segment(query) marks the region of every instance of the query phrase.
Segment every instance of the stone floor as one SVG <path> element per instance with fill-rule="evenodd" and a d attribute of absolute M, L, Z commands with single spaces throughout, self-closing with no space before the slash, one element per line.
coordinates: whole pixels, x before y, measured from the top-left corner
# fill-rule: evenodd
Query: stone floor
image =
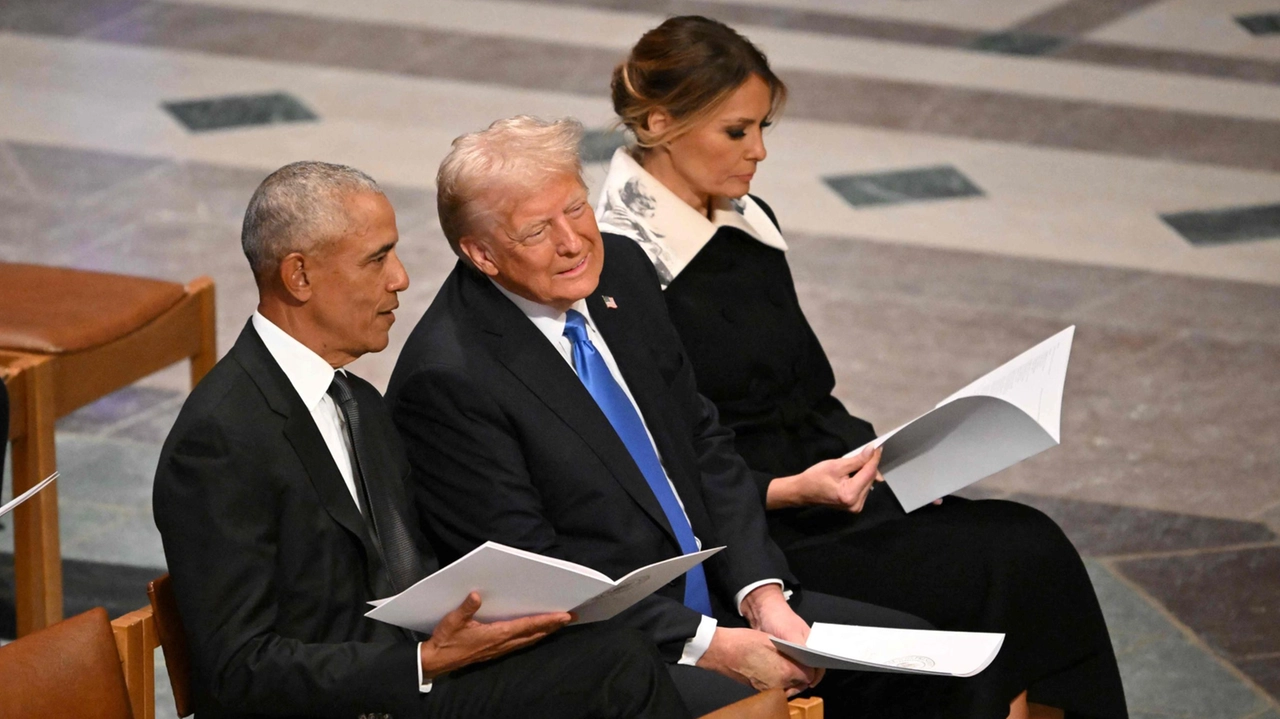
<path fill-rule="evenodd" d="M 365 0 L 358 9 L 335 0 L 6 0 L 0 3 L 0 260 L 61 265 L 185 280 L 207 273 L 217 282 L 219 348 L 229 347 L 254 306 L 253 284 L 238 246 L 238 225 L 248 196 L 270 168 L 303 157 L 349 162 L 382 179 L 398 212 L 403 258 L 413 280 L 387 352 L 360 360 L 353 369 L 383 387 L 400 345 L 454 262 L 436 226 L 431 177 L 452 136 L 515 112 L 577 116 L 597 131 L 585 156 L 598 160 L 613 145 L 605 79 L 619 54 L 666 13 L 702 12 L 725 19 L 762 45 L 794 92 L 754 189 L 779 212 L 802 302 L 836 369 L 841 399 L 884 431 L 906 421 L 989 369 L 1066 326 L 1077 326 L 1063 409 L 1061 445 L 966 490 L 974 496 L 1007 496 L 1040 507 L 1060 522 L 1086 558 L 1111 628 L 1134 717 L 1280 719 L 1280 260 L 1280 41 L 1275 0 L 606 0 Z M 145 580 L 163 571 L 164 558 L 150 513 L 150 484 L 159 448 L 187 392 L 185 367 L 160 373 L 61 420 L 58 441 L 67 612 L 104 604 L 116 615 L 145 603 Z M 12 561 L 0 555 L 0 637 L 12 637 Z M 0 519 L 0 553 L 11 551 L 11 524 Z M 594 185 L 604 174 L 596 161 L 586 173 Z"/>

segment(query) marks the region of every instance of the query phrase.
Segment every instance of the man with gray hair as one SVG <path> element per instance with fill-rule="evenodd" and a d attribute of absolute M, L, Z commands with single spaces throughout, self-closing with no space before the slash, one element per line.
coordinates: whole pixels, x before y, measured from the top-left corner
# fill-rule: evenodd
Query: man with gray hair
<path fill-rule="evenodd" d="M 473 619 L 483 599 L 474 591 L 425 638 L 364 617 L 369 601 L 399 592 L 439 567 L 407 496 L 408 463 L 377 389 L 341 368 L 361 355 L 383 349 L 408 277 L 396 253 L 398 236 L 393 209 L 375 181 L 351 167 L 303 161 L 280 168 L 260 184 L 246 212 L 241 241 L 258 283 L 259 306 L 229 352 L 189 396 L 162 450 L 154 486 L 154 510 L 190 650 L 193 703 L 198 717 L 540 717 L 649 717 L 688 716 L 655 651 L 639 634 L 574 628 L 556 632 L 572 619 L 566 612 L 484 624 Z"/>
<path fill-rule="evenodd" d="M 816 686 L 823 673 L 794 663 L 776 651 L 768 635 L 804 643 L 810 620 L 926 629 L 928 624 L 907 614 L 800 589 L 767 530 L 763 505 L 744 461 L 733 451 L 733 434 L 719 424 L 714 406 L 697 393 L 691 366 L 669 318 L 656 275 L 643 250 L 631 240 L 601 238 L 587 197 L 577 150 L 582 128 L 576 121 L 515 117 L 456 140 L 437 177 L 439 217 L 447 238 L 460 260 L 402 350 L 387 391 L 393 418 L 407 444 L 418 508 L 429 518 L 442 548 L 462 554 L 488 539 L 582 564 L 617 578 L 650 563 L 724 544 L 728 548 L 612 620 L 643 631 L 659 649 L 690 708 L 699 713 L 731 703 L 758 689 L 778 687 L 793 693 Z M 914 683 L 834 671 L 816 691 L 828 700 L 832 715 L 933 717 L 936 695 Z"/>

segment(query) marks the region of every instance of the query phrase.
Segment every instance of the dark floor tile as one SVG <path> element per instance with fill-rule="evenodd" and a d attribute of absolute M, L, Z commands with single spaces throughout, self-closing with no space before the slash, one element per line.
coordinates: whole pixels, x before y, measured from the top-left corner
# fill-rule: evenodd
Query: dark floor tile
<path fill-rule="evenodd" d="M 1021 493 L 1016 493 L 1007 498 L 1039 508 L 1059 524 L 1082 554 L 1089 556 L 1102 556 L 1224 547 L 1238 544 L 1273 541 L 1280 539 L 1264 524 L 1182 514 Z"/>
<path fill-rule="evenodd" d="M 853 207 L 876 206 L 930 200 L 948 199 L 983 196 L 983 191 L 952 166 L 931 167 L 863 174 L 832 176 L 824 178 L 825 182 Z"/>
<path fill-rule="evenodd" d="M 142 4 L 144 0 L 4 0 L 0 5 L 0 30 L 69 36 L 97 27 L 120 17 Z"/>
<path fill-rule="evenodd" d="M 1116 565 L 1121 572 L 1140 585 L 1217 651 L 1234 661 L 1261 654 L 1273 655 L 1280 652 L 1280 545 L 1260 548 L 1124 561 Z"/>
<path fill-rule="evenodd" d="M 37 200 L 53 203 L 84 200 L 96 194 L 135 180 L 165 163 L 161 160 L 103 152 L 12 142 L 9 145 L 12 157 L 20 166 L 27 179 L 31 182 Z"/>
<path fill-rule="evenodd" d="M 1258 36 L 1280 34 L 1280 13 L 1264 13 L 1236 17 L 1236 21 L 1253 35 Z"/>
<path fill-rule="evenodd" d="M 607 130 L 591 130 L 584 133 L 580 147 L 580 155 L 584 163 L 608 163 L 614 155 L 615 150 L 628 144 L 628 137 L 623 131 L 605 129 Z"/>
<path fill-rule="evenodd" d="M 64 616 L 70 617 L 98 606 L 105 607 L 110 617 L 115 618 L 147 604 L 146 586 L 148 582 L 165 573 L 166 569 L 141 567 L 63 559 Z M 17 635 L 14 614 L 14 579 L 12 554 L 0 552 L 0 637 L 13 638 Z"/>
<path fill-rule="evenodd" d="M 126 387 L 75 411 L 58 421 L 57 426 L 58 431 L 91 434 L 102 432 L 129 420 L 162 404 L 172 401 L 180 395 L 172 391 L 135 385 Z"/>
<path fill-rule="evenodd" d="M 984 52 L 1013 55 L 1034 56 L 1049 54 L 1065 43 L 1065 38 L 1055 36 L 1022 32 L 1002 32 L 980 36 L 967 46 L 971 49 Z"/>
<path fill-rule="evenodd" d="M 1159 215 L 1161 219 L 1193 245 L 1217 245 L 1237 242 L 1268 239 L 1280 239 L 1280 204 L 1185 212 Z"/>
<path fill-rule="evenodd" d="M 1243 660 L 1235 662 L 1236 666 L 1264 690 L 1268 692 L 1272 698 L 1280 701 L 1280 655 L 1266 658 L 1250 660 Z"/>
<path fill-rule="evenodd" d="M 318 120 L 318 116 L 292 95 L 283 92 L 255 95 L 245 95 L 170 102 L 163 103 L 163 107 L 192 132 L 197 132 Z"/>

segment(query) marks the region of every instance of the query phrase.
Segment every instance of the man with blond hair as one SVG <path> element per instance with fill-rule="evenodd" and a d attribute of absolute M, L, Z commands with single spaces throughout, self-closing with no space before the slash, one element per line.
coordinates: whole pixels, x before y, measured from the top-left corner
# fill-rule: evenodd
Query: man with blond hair
<path fill-rule="evenodd" d="M 616 578 L 640 566 L 722 544 L 728 548 L 612 621 L 642 630 L 660 650 L 689 707 L 699 714 L 764 688 L 779 687 L 793 694 L 816 686 L 823 673 L 793 663 L 776 651 L 768 635 L 804 642 L 809 620 L 926 628 L 915 616 L 799 589 L 767 530 L 763 506 L 744 462 L 733 452 L 733 434 L 718 423 L 714 406 L 698 394 L 689 363 L 671 323 L 652 266 L 635 242 L 603 240 L 597 229 L 578 160 L 581 125 L 518 116 L 456 139 L 437 176 L 441 228 L 460 260 L 403 348 L 387 396 L 413 465 L 417 501 L 441 545 L 459 555 L 488 539 L 583 564 Z M 910 682 L 836 671 L 816 690 L 829 700 L 834 717 L 859 707 L 867 716 L 932 716 L 933 694 Z"/>
<path fill-rule="evenodd" d="M 365 353 L 382 351 L 408 277 L 396 253 L 398 240 L 394 211 L 378 185 L 364 173 L 339 165 L 301 161 L 276 170 L 259 185 L 246 212 L 241 241 L 257 281 L 260 303 L 231 350 L 192 391 L 163 447 L 154 485 L 154 508 L 191 657 L 193 701 L 197 717 L 506 717 L 679 717 L 688 715 L 653 649 L 634 633 L 562 627 L 572 618 L 566 612 L 488 623 L 473 619 L 484 598 L 473 592 L 425 638 L 364 617 L 369 601 L 402 591 L 439 567 L 434 552 L 424 539 L 406 488 L 409 466 L 378 391 L 343 367 Z"/>

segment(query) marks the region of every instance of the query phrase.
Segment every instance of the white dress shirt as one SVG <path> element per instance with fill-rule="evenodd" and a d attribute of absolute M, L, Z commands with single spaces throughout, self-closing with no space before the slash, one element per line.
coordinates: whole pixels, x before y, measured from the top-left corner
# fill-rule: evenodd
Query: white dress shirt
<path fill-rule="evenodd" d="M 494 286 L 516 305 L 551 343 L 575 372 L 572 355 L 572 341 L 564 335 L 567 314 L 529 300 L 511 292 L 494 282 Z M 611 374 L 631 403 L 639 416 L 660 463 L 662 458 L 642 413 L 618 367 L 615 359 L 606 342 L 595 326 L 585 300 L 579 300 L 570 307 L 584 316 L 589 339 L 603 359 Z M 695 665 L 709 647 L 717 625 L 716 619 L 704 615 L 694 636 L 686 641 L 679 664 Z M 782 580 L 771 579 L 753 583 L 740 590 L 735 597 L 735 607 L 740 607 L 743 598 L 754 589 L 765 584 L 783 585 Z M 664 474 L 683 513 L 684 504 L 664 467 Z M 695 536 L 698 548 L 702 547 L 701 540 Z"/>
<path fill-rule="evenodd" d="M 349 491 L 358 511 L 360 506 L 355 478 L 354 452 L 345 416 L 327 392 L 336 371 L 324 359 L 255 310 L 251 320 L 255 330 L 273 358 L 283 371 L 300 398 L 309 411 Z M 421 661 L 417 661 L 419 688 L 423 693 L 430 692 L 431 682 L 423 682 Z"/>

